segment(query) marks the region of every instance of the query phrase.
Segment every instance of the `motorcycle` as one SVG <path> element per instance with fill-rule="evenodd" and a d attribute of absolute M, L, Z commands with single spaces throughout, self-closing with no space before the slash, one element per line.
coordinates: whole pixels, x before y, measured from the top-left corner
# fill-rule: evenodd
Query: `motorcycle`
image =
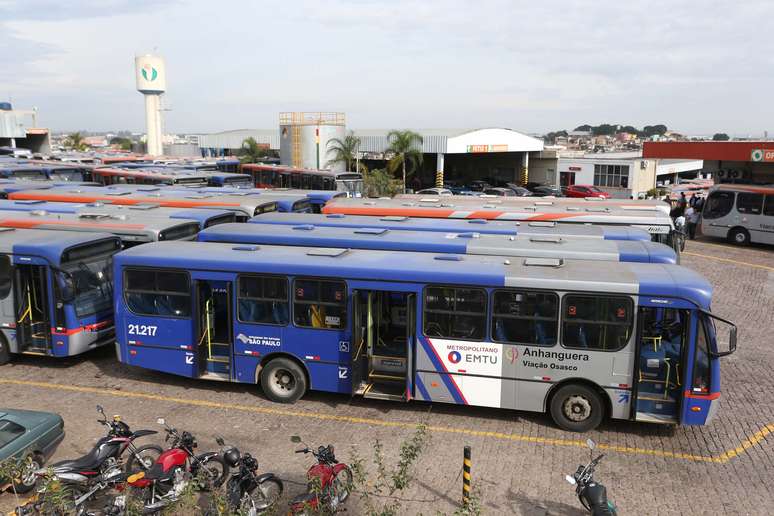
<path fill-rule="evenodd" d="M 97 493 L 122 481 L 127 472 L 149 469 L 162 452 L 162 447 L 152 444 L 136 447 L 133 442 L 138 438 L 159 433 L 152 430 L 139 430 L 134 432 L 117 414 L 109 421 L 102 407 L 98 404 L 96 408 L 103 418 L 96 420 L 108 429 L 107 435 L 99 440 L 89 453 L 77 459 L 58 462 L 34 472 L 37 477 L 48 477 L 59 482 L 72 500 L 72 511 L 76 514 L 83 514 L 85 510 L 85 503 Z M 39 510 L 45 504 L 46 492 L 44 486 L 31 501 L 16 510 L 17 514 L 31 514 Z M 129 458 L 123 468 L 120 461 L 122 456 L 128 450 Z"/>
<path fill-rule="evenodd" d="M 167 434 L 165 442 L 172 441 L 169 449 L 163 452 L 148 470 L 131 475 L 126 478 L 127 485 L 142 492 L 144 514 L 152 514 L 177 501 L 188 486 L 192 484 L 199 490 L 208 490 L 221 486 L 228 474 L 229 468 L 216 451 L 196 455 L 193 450 L 199 446 L 194 436 L 186 431 L 180 432 L 176 429 L 167 425 L 165 419 L 161 418 L 157 422 L 164 426 Z M 113 507 L 117 509 L 124 507 L 126 502 L 125 494 L 114 499 Z"/>
<path fill-rule="evenodd" d="M 284 487 L 282 481 L 272 473 L 257 475 L 258 461 L 248 453 L 241 454 L 235 446 L 226 446 L 222 436 L 215 439 L 222 448 L 221 454 L 227 466 L 237 469 L 229 479 L 226 485 L 226 496 L 229 509 L 241 515 L 248 516 L 254 516 L 273 507 L 282 495 Z"/>
<path fill-rule="evenodd" d="M 566 481 L 576 487 L 576 494 L 579 500 L 586 510 L 593 516 L 617 516 L 617 509 L 614 503 L 608 500 L 606 488 L 602 484 L 595 481 L 593 477 L 596 467 L 604 456 L 604 454 L 600 454 L 595 459 L 593 455 L 597 444 L 593 440 L 589 439 L 585 442 L 590 450 L 590 461 L 585 466 L 581 464 L 572 476 L 568 475 L 565 476 Z"/>
<path fill-rule="evenodd" d="M 290 503 L 290 514 L 305 515 L 336 512 L 349 497 L 353 482 L 353 475 L 349 466 L 338 462 L 335 457 L 333 445 L 328 445 L 327 447 L 319 446 L 317 451 L 311 450 L 309 446 L 304 443 L 299 436 L 291 436 L 291 442 L 304 444 L 304 448 L 298 449 L 295 453 L 311 453 L 318 462 L 311 466 L 307 472 L 308 485 L 307 492 L 294 498 Z"/>

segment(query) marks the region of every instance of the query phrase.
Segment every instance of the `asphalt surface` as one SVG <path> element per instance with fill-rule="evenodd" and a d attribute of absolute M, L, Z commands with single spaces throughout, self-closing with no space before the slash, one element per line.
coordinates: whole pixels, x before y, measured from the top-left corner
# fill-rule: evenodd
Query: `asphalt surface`
<path fill-rule="evenodd" d="M 404 514 L 452 513 L 460 506 L 463 446 L 472 446 L 472 480 L 486 514 L 583 514 L 572 488 L 562 478 L 589 457 L 583 442 L 587 436 L 599 443 L 606 455 L 596 473 L 623 514 L 772 514 L 774 507 L 774 377 L 774 249 L 763 247 L 737 248 L 718 241 L 690 241 L 682 262 L 706 276 L 715 285 L 713 311 L 739 325 L 739 349 L 722 361 L 722 404 L 716 421 L 705 427 L 670 427 L 628 422 L 606 422 L 597 430 L 581 436 L 556 429 L 547 415 L 416 402 L 402 404 L 312 392 L 292 407 L 273 404 L 264 398 L 258 387 L 192 380 L 126 367 L 116 362 L 111 348 L 63 361 L 23 357 L 0 369 L 3 406 L 60 412 L 65 419 L 67 435 L 55 454 L 54 461 L 85 454 L 103 431 L 96 421 L 95 404 L 102 404 L 108 413 L 121 414 L 132 427 L 158 429 L 157 417 L 196 434 L 202 451 L 216 449 L 215 434 L 258 457 L 261 471 L 273 471 L 286 481 L 285 498 L 303 492 L 304 475 L 311 459 L 295 453 L 289 436 L 299 434 L 311 445 L 334 443 L 340 461 L 351 461 L 353 453 L 371 458 L 375 440 L 382 442 L 389 464 L 397 459 L 398 449 L 420 423 L 428 425 L 432 440 L 418 461 L 415 481 L 398 497 Z M 0 495 L 0 511 L 11 510 L 15 502 L 9 493 Z M 361 514 L 364 508 L 355 495 L 347 505 L 349 514 Z"/>

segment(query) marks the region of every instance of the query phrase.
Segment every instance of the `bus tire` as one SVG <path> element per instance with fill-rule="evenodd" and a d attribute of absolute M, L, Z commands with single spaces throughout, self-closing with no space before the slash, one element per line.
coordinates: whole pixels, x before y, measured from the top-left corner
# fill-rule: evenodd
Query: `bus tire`
<path fill-rule="evenodd" d="M 290 404 L 294 403 L 304 395 L 307 389 L 307 381 L 305 373 L 301 367 L 293 361 L 287 358 L 276 358 L 272 360 L 262 369 L 260 377 L 261 386 L 266 396 L 272 401 L 282 403 Z"/>
<path fill-rule="evenodd" d="M 556 425 L 565 430 L 582 433 L 596 428 L 603 420 L 605 413 L 605 406 L 600 396 L 593 388 L 582 384 L 572 383 L 559 388 L 551 398 L 550 405 L 550 413 Z"/>
<path fill-rule="evenodd" d="M 740 227 L 736 227 L 731 230 L 728 235 L 729 242 L 739 245 L 748 245 L 750 242 L 750 237 L 749 232 L 745 229 Z"/>
<path fill-rule="evenodd" d="M 7 341 L 3 335 L 0 335 L 0 365 L 6 364 L 10 362 L 11 356 L 10 350 Z"/>

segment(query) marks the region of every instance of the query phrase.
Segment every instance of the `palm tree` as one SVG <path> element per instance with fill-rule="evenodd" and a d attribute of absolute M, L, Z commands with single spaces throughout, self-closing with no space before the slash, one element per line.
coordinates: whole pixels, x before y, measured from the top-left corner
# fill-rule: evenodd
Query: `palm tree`
<path fill-rule="evenodd" d="M 410 130 L 393 130 L 388 133 L 387 137 L 389 145 L 385 152 L 385 156 L 391 156 L 387 164 L 387 169 L 394 174 L 399 168 L 402 169 L 402 177 L 403 191 L 405 194 L 406 188 L 406 181 L 407 173 L 414 173 L 423 161 L 423 154 L 421 149 L 423 141 L 422 135 Z"/>
<path fill-rule="evenodd" d="M 83 150 L 87 147 L 83 140 L 85 140 L 80 132 L 75 132 L 70 134 L 65 142 L 65 144 L 75 150 Z"/>
<path fill-rule="evenodd" d="M 266 148 L 261 146 L 253 137 L 249 137 L 243 140 L 239 154 L 241 163 L 254 163 L 267 156 L 270 152 Z"/>
<path fill-rule="evenodd" d="M 352 130 L 343 140 L 338 138 L 334 138 L 328 141 L 327 150 L 326 155 L 332 153 L 334 157 L 326 162 L 326 168 L 340 163 L 344 163 L 346 171 L 351 171 L 357 160 L 357 156 L 361 142 L 360 138 L 354 135 Z"/>

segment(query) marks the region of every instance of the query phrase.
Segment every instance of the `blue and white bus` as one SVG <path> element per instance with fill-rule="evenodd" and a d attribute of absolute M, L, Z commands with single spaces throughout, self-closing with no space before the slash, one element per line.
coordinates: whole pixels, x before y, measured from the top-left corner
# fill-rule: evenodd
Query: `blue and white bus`
<path fill-rule="evenodd" d="M 113 307 L 112 256 L 122 248 L 120 238 L 104 233 L 10 229 L 0 230 L 0 364 L 8 362 L 15 354 L 24 354 L 63 357 L 76 355 L 105 344 L 114 342 Z"/>
<path fill-rule="evenodd" d="M 115 259 L 117 353 L 123 364 L 189 377 L 260 385 L 271 401 L 291 403 L 310 389 L 392 400 L 419 400 L 546 412 L 565 430 L 584 431 L 596 427 L 605 417 L 701 426 L 717 413 L 720 390 L 720 358 L 736 349 L 736 327 L 710 313 L 711 285 L 694 271 L 674 265 L 527 258 L 520 261 L 501 257 L 420 253 L 359 250 L 190 242 L 150 243 L 121 252 Z M 716 339 L 715 320 L 731 325 L 726 349 L 720 350 Z"/>
<path fill-rule="evenodd" d="M 677 264 L 677 255 L 670 247 L 655 242 L 594 240 L 585 238 L 542 236 L 487 235 L 473 232 L 463 233 L 450 233 L 411 231 L 394 231 L 382 228 L 343 228 L 308 225 L 287 226 L 272 224 L 224 224 L 206 230 L 198 234 L 198 241 L 272 245 L 283 245 L 422 252 L 543 258 L 559 258 Z"/>
<path fill-rule="evenodd" d="M 449 233 L 468 233 L 473 232 L 481 234 L 542 236 L 583 238 L 614 240 L 651 241 L 650 235 L 646 230 L 623 226 L 564 224 L 551 221 L 540 221 L 526 222 L 477 219 L 443 219 L 413 218 L 402 216 L 390 216 L 378 217 L 336 214 L 284 214 L 268 213 L 252 219 L 248 222 L 259 224 L 272 224 L 289 226 L 308 225 L 323 227 L 336 227 L 357 229 L 362 228 Z"/>
<path fill-rule="evenodd" d="M 155 204 L 142 204 L 125 206 L 99 203 L 77 203 L 55 202 L 32 200 L 16 200 L 0 199 L 0 210 L 5 211 L 37 212 L 44 214 L 68 213 L 89 216 L 109 215 L 119 218 L 125 216 L 137 216 L 141 214 L 143 218 L 181 219 L 198 222 L 200 230 L 218 224 L 236 222 L 235 212 L 226 210 L 208 209 L 193 209 L 161 207 Z"/>
<path fill-rule="evenodd" d="M 163 188 L 150 186 L 137 188 L 122 186 L 121 187 L 82 187 L 68 188 L 62 187 L 14 192 L 8 195 L 11 200 L 37 200 L 86 204 L 97 202 L 128 206 L 152 204 L 165 207 L 203 209 L 221 209 L 235 212 L 238 221 L 242 221 L 257 215 L 277 210 L 277 203 L 269 197 L 264 198 L 227 195 L 199 194 L 192 192 L 167 191 Z"/>

